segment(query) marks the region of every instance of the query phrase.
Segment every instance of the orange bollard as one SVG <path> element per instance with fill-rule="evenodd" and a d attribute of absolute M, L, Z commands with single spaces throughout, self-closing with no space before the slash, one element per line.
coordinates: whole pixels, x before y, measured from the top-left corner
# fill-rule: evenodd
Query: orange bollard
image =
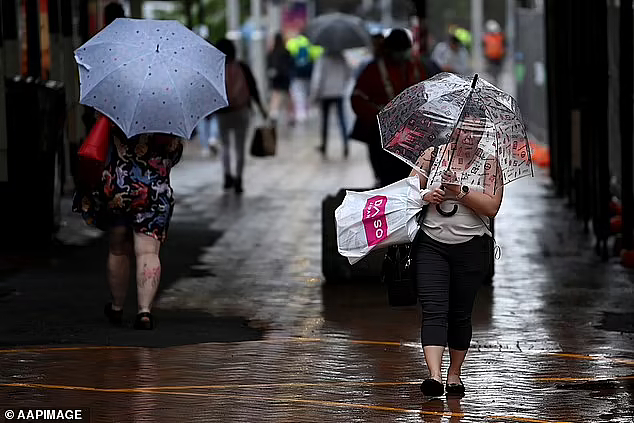
<path fill-rule="evenodd" d="M 622 230 L 622 218 L 619 214 L 618 216 L 615 216 L 610 219 L 610 226 L 611 234 L 617 234 L 621 232 Z"/>
<path fill-rule="evenodd" d="M 623 249 L 622 251 L 621 249 L 621 264 L 625 267 L 630 269 L 634 268 L 634 250 L 627 250 Z"/>

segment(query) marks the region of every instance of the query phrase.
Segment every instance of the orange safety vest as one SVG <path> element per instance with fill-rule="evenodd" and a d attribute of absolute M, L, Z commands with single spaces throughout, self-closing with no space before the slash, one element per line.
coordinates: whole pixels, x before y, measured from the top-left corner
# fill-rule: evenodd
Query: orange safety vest
<path fill-rule="evenodd" d="M 484 36 L 484 41 L 485 55 L 488 59 L 495 60 L 499 60 L 503 58 L 505 54 L 505 47 L 504 34 L 500 33 L 486 33 Z"/>

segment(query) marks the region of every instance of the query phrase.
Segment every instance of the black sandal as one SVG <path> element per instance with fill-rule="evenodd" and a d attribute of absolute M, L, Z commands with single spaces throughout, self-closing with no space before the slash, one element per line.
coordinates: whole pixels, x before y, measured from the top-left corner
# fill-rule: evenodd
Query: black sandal
<path fill-rule="evenodd" d="M 119 310 L 114 310 L 112 307 L 112 303 L 107 303 L 104 308 L 104 314 L 107 318 L 110 324 L 116 326 L 122 326 L 123 309 Z"/>
<path fill-rule="evenodd" d="M 461 379 L 460 378 L 460 383 L 454 383 L 450 384 L 448 382 L 445 389 L 447 394 L 456 395 L 464 395 L 465 393 L 465 389 L 464 384 L 463 384 Z"/>
<path fill-rule="evenodd" d="M 430 379 L 425 379 L 421 385 L 421 390 L 425 396 L 435 397 L 442 396 L 444 392 L 444 388 L 442 383 L 432 378 L 428 378 Z"/>
<path fill-rule="evenodd" d="M 141 330 L 152 330 L 154 327 L 154 319 L 152 314 L 148 312 L 143 312 L 137 314 L 134 324 L 134 329 Z"/>

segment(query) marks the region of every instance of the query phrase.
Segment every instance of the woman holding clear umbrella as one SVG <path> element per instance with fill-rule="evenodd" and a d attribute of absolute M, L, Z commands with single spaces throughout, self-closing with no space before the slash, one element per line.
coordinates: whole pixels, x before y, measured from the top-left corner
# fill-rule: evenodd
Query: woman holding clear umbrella
<path fill-rule="evenodd" d="M 410 175 L 419 175 L 422 197 L 425 203 L 431 204 L 423 218 L 419 236 L 414 247 L 419 302 L 422 306 L 421 340 L 430 377 L 421 384 L 424 395 L 463 394 L 465 389 L 461 379 L 461 371 L 472 336 L 471 313 L 478 288 L 488 274 L 493 245 L 490 221 L 497 214 L 501 204 L 505 184 L 522 177 L 533 175 L 526 132 L 517 103 L 512 97 L 475 75 L 471 78 L 448 73 L 442 73 L 405 90 L 379 113 L 381 140 L 384 149 L 400 158 L 414 169 Z M 445 347 L 449 347 L 450 363 L 444 388 L 441 367 Z"/>
<path fill-rule="evenodd" d="M 477 291 L 489 271 L 491 230 L 490 221 L 498 212 L 502 200 L 503 190 L 496 160 L 492 157 L 486 162 L 482 185 L 458 184 L 456 174 L 469 173 L 477 156 L 479 141 L 486 125 L 486 117 L 482 109 L 472 107 L 465 110 L 464 119 L 457 130 L 455 145 L 450 148 L 439 148 L 439 154 L 434 154 L 435 149 L 430 149 L 421 158 L 420 166 L 427 170 L 427 175 L 434 175 L 444 163 L 452 162 L 451 170 L 443 171 L 439 179 L 419 174 L 424 202 L 439 206 L 429 208 L 421 229 L 423 233 L 417 246 L 416 255 L 418 291 L 423 313 L 421 336 L 430 377 L 420 386 L 426 396 L 437 396 L 443 394 L 441 366 L 445 345 L 449 346 L 450 362 L 446 382 L 446 392 L 452 394 L 464 394 L 464 386 L 460 377 L 462 366 L 472 337 L 471 312 Z"/>

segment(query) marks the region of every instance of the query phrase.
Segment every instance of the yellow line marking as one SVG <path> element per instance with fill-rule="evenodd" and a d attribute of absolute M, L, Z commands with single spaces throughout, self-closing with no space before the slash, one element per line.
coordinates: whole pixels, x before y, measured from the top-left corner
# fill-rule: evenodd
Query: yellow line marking
<path fill-rule="evenodd" d="M 178 390 L 199 389 L 240 389 L 259 388 L 292 387 L 343 386 L 349 385 L 352 386 L 395 386 L 418 385 L 421 383 L 417 381 L 401 382 L 366 382 L 360 381 L 356 382 L 352 381 L 348 381 L 344 382 L 327 382 L 305 383 L 298 382 L 263 384 L 245 384 L 215 385 L 172 386 L 165 386 L 142 388 L 141 389 L 157 390 L 166 389 Z"/>
<path fill-rule="evenodd" d="M 396 386 L 417 385 L 421 383 L 416 381 L 402 382 L 356 382 L 351 381 L 347 382 L 327 382 L 305 383 L 295 383 L 291 382 L 287 383 L 255 384 L 239 384 L 217 385 L 193 385 L 171 386 L 162 386 L 131 388 L 94 388 L 60 385 L 33 384 L 23 383 L 10 383 L 0 384 L 0 386 L 11 387 L 23 387 L 61 389 L 93 390 L 97 390 L 107 392 L 134 392 L 139 389 L 144 390 L 160 390 L 164 389 L 179 390 L 202 389 L 236 389 L 289 387 L 291 388 L 295 387 L 340 386 Z"/>
<path fill-rule="evenodd" d="M 409 414 L 415 414 L 441 416 L 450 417 L 465 417 L 469 415 L 462 413 L 456 413 L 449 411 L 433 411 L 402 408 L 352 403 L 346 403 L 333 401 L 313 400 L 293 398 L 227 394 L 161 391 L 150 388 L 111 389 L 55 385 L 29 384 L 14 383 L 16 384 L 1 384 L 5 386 L 58 389 L 98 392 L 137 393 L 203 397 L 211 397 L 233 399 L 254 400 L 278 402 L 286 402 L 325 406 L 330 407 L 339 407 L 368 409 L 378 411 L 395 412 Z M 511 420 L 520 422 L 539 423 L 571 423 L 569 422 L 556 422 L 549 420 L 545 420 L 512 416 L 483 416 L 487 419 L 498 419 Z"/>
<path fill-rule="evenodd" d="M 34 352 L 49 352 L 72 351 L 95 350 L 104 350 L 127 349 L 134 349 L 139 347 L 117 346 L 85 346 L 83 347 L 62 347 L 40 348 L 28 348 L 6 349 L 0 349 L 0 353 L 11 353 Z"/>
<path fill-rule="evenodd" d="M 537 419 L 530 418 L 526 418 L 511 416 L 490 416 L 487 418 L 494 419 L 512 420 L 520 422 L 539 423 L 571 423 L 569 422 L 556 422 Z"/>
<path fill-rule="evenodd" d="M 552 353 L 551 355 L 564 358 L 571 358 L 585 360 L 596 360 L 597 358 L 598 357 L 594 357 L 585 355 L 569 353 Z"/>
<path fill-rule="evenodd" d="M 404 342 L 368 340 L 354 340 L 338 338 L 319 338 L 297 337 L 281 337 L 244 342 L 261 343 L 274 343 L 295 342 L 318 343 L 348 343 L 360 345 L 377 345 L 401 347 L 406 347 L 416 349 L 420 349 L 420 345 L 415 342 Z M 4 353 L 45 352 L 58 352 L 77 351 L 100 350 L 139 349 L 144 347 L 116 346 L 81 346 L 79 347 L 56 347 L 32 348 L 0 349 L 0 354 Z M 596 356 L 571 353 L 555 353 L 544 351 L 537 351 L 533 354 L 540 354 L 563 358 L 593 361 L 598 360 L 604 360 L 616 363 L 630 366 L 634 366 L 634 360 L 619 358 L 614 358 L 607 356 Z M 235 343 L 217 343 L 222 345 Z M 514 351 L 515 354 L 519 353 Z"/>

